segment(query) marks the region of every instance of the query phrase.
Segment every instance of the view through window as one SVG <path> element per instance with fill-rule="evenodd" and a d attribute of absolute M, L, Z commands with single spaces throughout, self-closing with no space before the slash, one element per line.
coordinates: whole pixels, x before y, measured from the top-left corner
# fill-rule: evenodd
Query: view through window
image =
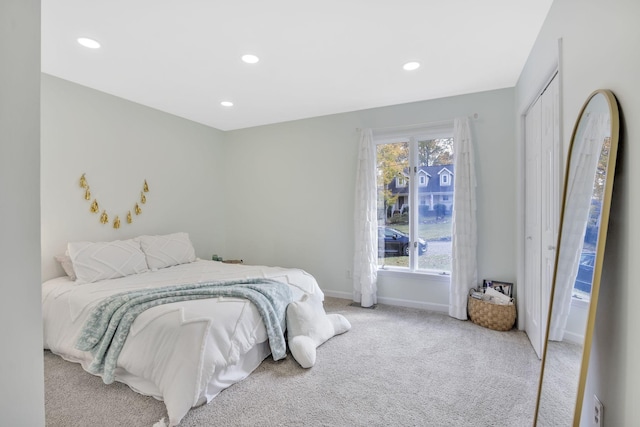
<path fill-rule="evenodd" d="M 453 165 L 453 139 L 449 137 L 423 140 L 412 138 L 397 142 L 377 143 L 378 237 L 378 265 L 383 268 L 391 267 L 416 271 L 428 271 L 440 274 L 451 272 L 451 249 L 454 170 Z"/>
<path fill-rule="evenodd" d="M 590 300 L 594 269 L 597 241 L 599 232 L 601 215 L 601 208 L 606 180 L 606 169 L 611 142 L 611 138 L 607 138 L 604 143 L 600 154 L 600 158 L 597 167 L 592 196 L 588 220 L 585 231 L 585 235 L 577 273 L 573 291 L 573 298 L 588 301 Z"/>

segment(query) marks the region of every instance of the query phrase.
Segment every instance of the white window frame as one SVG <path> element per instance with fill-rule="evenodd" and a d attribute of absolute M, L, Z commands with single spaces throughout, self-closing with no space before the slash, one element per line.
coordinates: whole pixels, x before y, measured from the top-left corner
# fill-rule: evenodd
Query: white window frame
<path fill-rule="evenodd" d="M 398 128 L 377 129 L 373 131 L 373 138 L 376 145 L 381 144 L 408 142 L 410 150 L 409 161 L 409 178 L 417 176 L 418 170 L 418 141 L 453 138 L 453 120 L 423 125 Z M 450 276 L 441 271 L 431 270 L 418 270 L 417 244 L 418 220 L 419 192 L 417 179 L 409 179 L 409 204 L 411 211 L 409 220 L 410 252 L 408 268 L 402 267 L 378 266 L 378 271 L 392 271 L 400 274 L 415 275 Z"/>

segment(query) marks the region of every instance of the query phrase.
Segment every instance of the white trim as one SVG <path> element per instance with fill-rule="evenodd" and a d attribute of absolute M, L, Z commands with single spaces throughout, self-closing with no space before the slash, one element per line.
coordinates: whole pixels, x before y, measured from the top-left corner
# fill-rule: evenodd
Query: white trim
<path fill-rule="evenodd" d="M 410 271 L 409 268 L 390 267 L 378 266 L 378 277 L 387 277 L 407 279 L 429 279 L 429 284 L 434 283 L 439 283 L 450 284 L 450 272 L 437 273 L 436 271 L 422 270 Z"/>
<path fill-rule="evenodd" d="M 584 336 L 582 335 L 578 335 L 578 334 L 567 331 L 565 331 L 563 339 L 563 341 L 569 342 L 575 344 L 583 345 L 584 343 Z"/>
<path fill-rule="evenodd" d="M 440 122 L 416 126 L 410 126 L 404 127 L 373 130 L 374 143 L 379 144 L 403 142 L 409 142 L 412 137 L 421 141 L 425 140 L 442 139 L 451 138 L 453 131 L 453 120 Z"/>
<path fill-rule="evenodd" d="M 580 308 L 586 310 L 587 310 L 590 304 L 590 299 L 589 301 L 572 297 L 571 304 L 572 307 Z"/>
<path fill-rule="evenodd" d="M 407 143 L 409 150 L 408 174 L 403 172 L 402 176 L 395 176 L 396 188 L 401 189 L 408 188 L 407 199 L 400 208 L 401 213 L 405 204 L 408 204 L 416 214 L 409 214 L 409 221 L 410 251 L 408 272 L 423 274 L 418 268 L 417 245 L 418 235 L 417 231 L 419 227 L 418 222 L 419 217 L 417 208 L 420 204 L 420 196 L 419 185 L 417 177 L 418 173 L 425 173 L 430 179 L 430 174 L 418 167 L 418 145 L 420 141 L 443 139 L 452 139 L 454 130 L 454 120 L 440 122 L 414 126 L 388 128 L 384 129 L 372 129 L 374 145 Z M 444 166 L 438 173 L 445 171 L 449 172 L 440 175 L 440 179 L 445 175 L 449 176 L 447 187 L 451 185 L 451 171 Z M 408 179 L 408 186 L 406 181 L 401 184 L 400 180 L 405 177 Z M 398 192 L 397 196 L 404 195 L 404 192 Z M 433 210 L 433 204 L 429 203 L 430 210 Z"/>
<path fill-rule="evenodd" d="M 383 297 L 378 297 L 377 299 L 378 303 L 393 306 L 421 309 L 424 310 L 444 313 L 448 313 L 448 304 L 428 303 L 409 300 Z M 340 291 L 323 290 L 324 295 L 330 297 L 339 298 L 351 301 L 353 296 L 349 293 Z"/>
<path fill-rule="evenodd" d="M 382 297 L 378 297 L 378 302 L 383 304 L 410 308 L 414 308 L 421 309 L 429 311 L 433 311 L 448 314 L 448 310 L 449 308 L 448 304 L 443 304 L 420 302 L 416 301 L 393 298 Z"/>
<path fill-rule="evenodd" d="M 353 294 L 348 292 L 341 291 L 329 290 L 322 289 L 324 295 L 327 296 L 331 297 L 344 299 L 346 300 L 353 301 Z"/>

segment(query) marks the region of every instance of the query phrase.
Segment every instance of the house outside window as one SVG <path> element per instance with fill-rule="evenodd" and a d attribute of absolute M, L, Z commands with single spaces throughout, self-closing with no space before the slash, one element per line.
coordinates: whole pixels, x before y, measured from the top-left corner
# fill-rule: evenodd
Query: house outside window
<path fill-rule="evenodd" d="M 378 227 L 378 268 L 412 272 L 442 274 L 451 272 L 451 221 L 454 179 L 452 126 L 413 131 L 409 130 L 385 135 L 373 134 L 377 149 Z M 428 179 L 437 175 L 440 179 Z"/>

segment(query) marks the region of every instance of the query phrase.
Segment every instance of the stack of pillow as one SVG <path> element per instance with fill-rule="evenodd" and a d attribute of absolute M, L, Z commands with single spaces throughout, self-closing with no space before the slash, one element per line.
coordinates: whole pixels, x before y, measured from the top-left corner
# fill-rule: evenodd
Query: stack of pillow
<path fill-rule="evenodd" d="M 182 232 L 158 236 L 140 236 L 132 239 L 107 242 L 69 242 L 65 255 L 55 257 L 70 279 L 79 284 L 95 282 L 101 280 L 112 279 L 192 262 L 196 260 L 195 251 L 187 233 Z"/>

